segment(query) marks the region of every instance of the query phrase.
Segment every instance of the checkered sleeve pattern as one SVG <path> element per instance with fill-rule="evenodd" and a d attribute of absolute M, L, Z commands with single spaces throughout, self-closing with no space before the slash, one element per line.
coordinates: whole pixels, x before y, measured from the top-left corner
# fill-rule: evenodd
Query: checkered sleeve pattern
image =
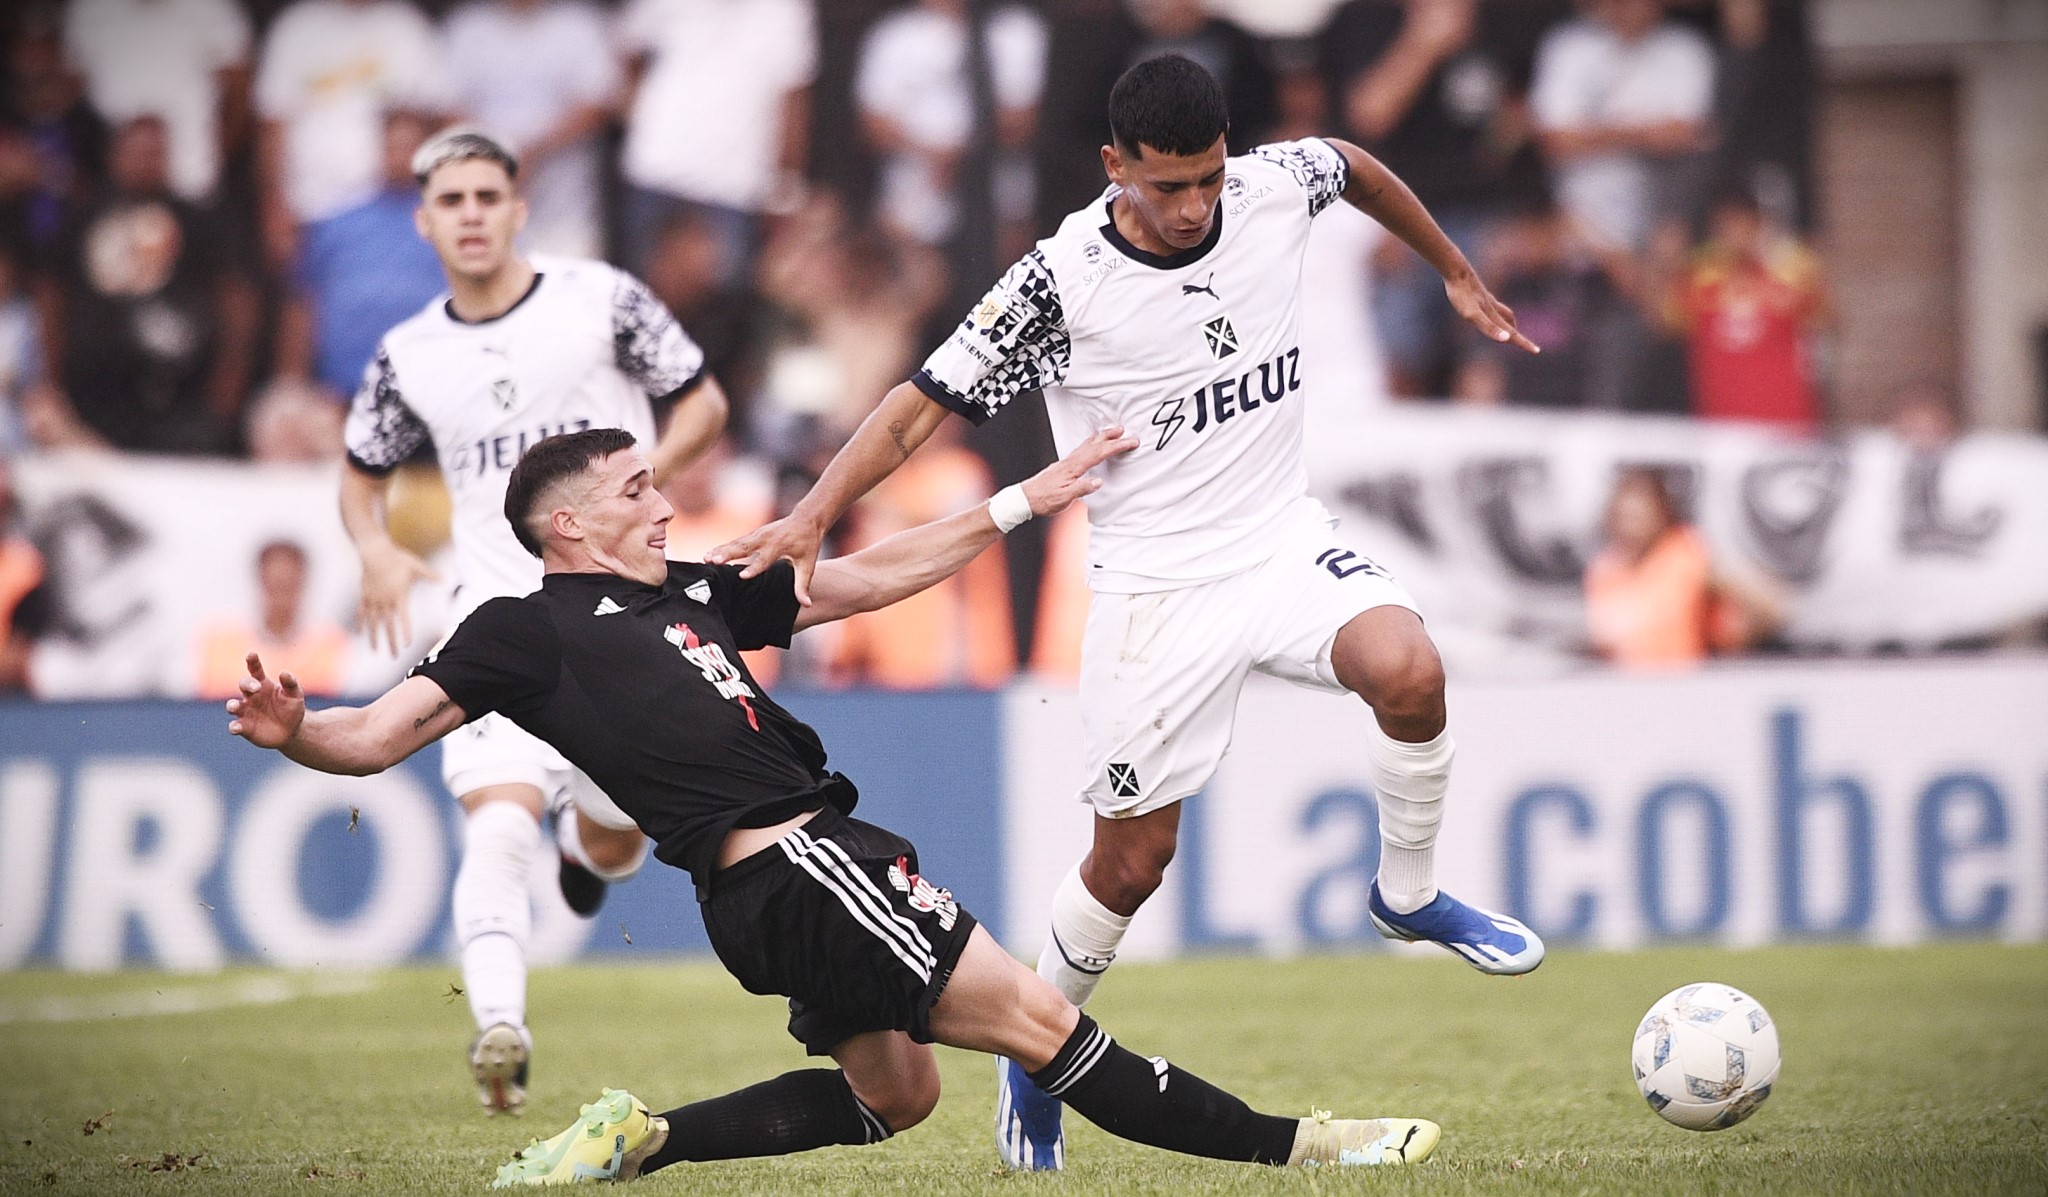
<path fill-rule="evenodd" d="M 1064 378 L 1071 360 L 1071 341 L 1057 284 L 1042 250 L 1035 249 L 1014 264 L 928 360 L 913 381 L 933 399 L 978 424 L 992 416 L 1018 394 L 1058 383 Z"/>
<path fill-rule="evenodd" d="M 704 353 L 688 335 L 666 306 L 640 279 L 619 271 L 612 299 L 612 319 L 615 365 L 651 399 L 671 395 L 691 383 L 704 369 Z"/>
<path fill-rule="evenodd" d="M 382 474 L 394 469 L 429 439 L 429 429 L 404 400 L 388 352 L 380 345 L 352 402 L 345 422 L 344 439 L 350 461 L 370 473 Z"/>
<path fill-rule="evenodd" d="M 1339 151 L 1322 138 L 1307 138 L 1297 141 L 1267 144 L 1251 151 L 1251 155 L 1285 167 L 1307 194 L 1311 216 L 1318 214 L 1341 197 L 1348 182 L 1348 162 Z"/>

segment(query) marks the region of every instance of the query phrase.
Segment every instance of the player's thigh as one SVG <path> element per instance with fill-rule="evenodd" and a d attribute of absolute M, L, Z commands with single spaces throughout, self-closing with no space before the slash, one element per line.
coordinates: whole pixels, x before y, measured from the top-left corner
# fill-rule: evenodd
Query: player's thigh
<path fill-rule="evenodd" d="M 976 926 L 954 969 L 953 975 L 931 1011 L 930 1026 L 935 1041 L 964 1049 L 1008 1056 L 1033 1071 L 1049 1063 L 1072 1032 L 1080 1013 L 1056 988 L 1002 948 L 984 927 Z"/>
<path fill-rule="evenodd" d="M 1086 771 L 1082 796 L 1104 818 L 1127 818 L 1157 810 L 1200 790 L 1212 777 L 1232 738 L 1237 698 L 1251 663 L 1237 601 L 1240 575 L 1216 583 L 1142 595 L 1093 595 L 1083 645 L 1079 687 Z"/>
<path fill-rule="evenodd" d="M 1339 634 L 1366 612 L 1389 612 L 1385 621 L 1376 615 L 1373 622 L 1412 622 L 1419 631 L 1420 621 L 1415 601 L 1384 567 L 1346 543 L 1336 530 L 1317 522 L 1292 529 L 1284 538 L 1280 549 L 1257 573 L 1252 603 L 1258 670 L 1305 687 L 1333 693 L 1352 691 L 1338 660 Z"/>

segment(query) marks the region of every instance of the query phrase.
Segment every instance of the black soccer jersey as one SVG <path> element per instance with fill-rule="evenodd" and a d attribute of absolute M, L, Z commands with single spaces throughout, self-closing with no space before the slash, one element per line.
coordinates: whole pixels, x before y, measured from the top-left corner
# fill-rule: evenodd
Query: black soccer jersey
<path fill-rule="evenodd" d="M 655 841 L 657 858 L 689 871 L 703 892 L 726 833 L 735 827 L 768 826 L 828 802 L 850 811 L 857 796 L 849 782 L 825 770 L 826 754 L 817 734 L 770 699 L 739 658 L 739 650 L 788 645 L 798 613 L 793 570 L 783 561 L 754 579 L 740 579 L 738 567 L 672 562 L 666 582 L 658 588 L 608 574 L 549 573 L 539 590 L 523 598 L 494 598 L 471 613 L 415 673 L 437 682 L 470 721 L 496 710 L 556 749 L 587 774 Z"/>

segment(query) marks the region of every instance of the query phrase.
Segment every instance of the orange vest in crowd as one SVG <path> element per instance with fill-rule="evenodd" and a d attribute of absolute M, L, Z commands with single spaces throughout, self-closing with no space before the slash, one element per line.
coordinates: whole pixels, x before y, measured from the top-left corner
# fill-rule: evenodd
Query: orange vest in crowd
<path fill-rule="evenodd" d="M 290 638 L 278 640 L 256 624 L 237 620 L 215 623 L 201 630 L 197 646 L 194 692 L 199 699 L 224 699 L 234 696 L 245 673 L 245 657 L 251 650 L 259 653 L 270 676 L 291 671 L 305 693 L 326 698 L 341 694 L 347 679 L 352 644 L 346 631 L 336 623 L 322 621 L 300 626 Z"/>
<path fill-rule="evenodd" d="M 44 563 L 41 553 L 25 538 L 12 537 L 0 541 L 0 643 L 12 636 L 12 618 L 18 604 L 43 581 Z"/>
<path fill-rule="evenodd" d="M 1638 562 L 1629 563 L 1616 548 L 1604 549 L 1589 566 L 1585 578 L 1587 622 L 1592 641 L 1601 654 L 1619 665 L 1647 668 L 1672 668 L 1698 662 L 1707 655 L 1712 614 L 1711 565 L 1707 546 L 1691 528 L 1682 526 L 1669 529 Z"/>

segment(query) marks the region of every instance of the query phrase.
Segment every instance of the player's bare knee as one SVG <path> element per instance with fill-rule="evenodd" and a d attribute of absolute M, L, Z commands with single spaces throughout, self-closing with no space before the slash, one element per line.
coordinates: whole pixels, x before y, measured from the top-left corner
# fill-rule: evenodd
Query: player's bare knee
<path fill-rule="evenodd" d="M 635 871 L 644 858 L 647 840 L 637 828 L 623 830 L 606 827 L 585 819 L 578 829 L 585 854 L 600 873 L 612 878 Z"/>
<path fill-rule="evenodd" d="M 1175 841 L 1121 845 L 1115 852 L 1097 851 L 1091 854 L 1092 869 L 1083 877 L 1088 889 L 1108 908 L 1119 913 L 1132 913 L 1162 885 L 1165 872 L 1175 853 Z"/>
<path fill-rule="evenodd" d="M 858 1099 L 887 1126 L 892 1134 L 905 1131 L 926 1119 L 936 1107 L 941 1091 L 940 1079 L 935 1062 L 929 1051 L 905 1060 L 900 1068 L 892 1070 L 884 1086 L 854 1087 Z"/>

